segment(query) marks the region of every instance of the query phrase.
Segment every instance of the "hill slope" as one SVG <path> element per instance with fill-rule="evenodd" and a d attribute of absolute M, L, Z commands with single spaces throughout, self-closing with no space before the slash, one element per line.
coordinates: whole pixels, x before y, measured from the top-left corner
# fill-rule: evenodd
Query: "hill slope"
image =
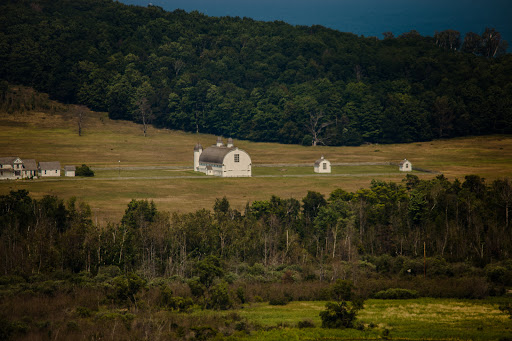
<path fill-rule="evenodd" d="M 303 198 L 310 189 L 326 195 L 338 187 L 351 192 L 369 186 L 372 179 L 401 182 L 405 175 L 394 167 L 388 168 L 352 166 L 336 166 L 333 176 L 314 175 L 311 167 L 299 167 L 281 166 L 274 168 L 257 167 L 263 164 L 311 164 L 322 155 L 334 163 L 397 162 L 405 157 L 413 161 L 413 166 L 441 172 L 450 179 L 458 178 L 462 180 L 466 174 L 478 174 L 490 182 L 497 178 L 512 177 L 512 138 L 508 136 L 493 136 L 440 140 L 424 143 L 389 145 L 372 144 L 355 147 L 309 147 L 235 140 L 235 144 L 250 153 L 253 162 L 255 175 L 270 175 L 279 177 L 257 177 L 242 179 L 222 179 L 211 177 L 187 178 L 182 176 L 198 175 L 191 170 L 193 147 L 199 141 L 204 147 L 217 141 L 214 135 L 188 133 L 171 130 L 150 128 L 147 137 L 143 137 L 141 125 L 126 121 L 108 119 L 106 113 L 86 112 L 82 130 L 82 136 L 78 136 L 75 107 L 49 101 L 45 97 L 22 87 L 12 87 L 20 97 L 11 97 L 15 103 L 20 98 L 27 98 L 50 108 L 49 110 L 27 110 L 10 113 L 2 112 L 0 116 L 0 140 L 2 144 L 2 156 L 19 156 L 23 158 L 34 158 L 38 161 L 60 161 L 62 165 L 71 164 L 80 165 L 84 163 L 95 168 L 96 176 L 92 179 L 59 179 L 28 181 L 0 181 L 0 195 L 19 189 L 26 189 L 37 199 L 49 193 L 64 198 L 78 196 L 90 204 L 99 220 L 119 219 L 131 198 L 155 200 L 161 210 L 190 212 L 200 208 L 210 208 L 215 198 L 227 197 L 233 207 L 242 210 L 247 202 L 266 200 L 272 195 L 288 198 Z M 414 173 L 422 179 L 432 178 L 436 174 Z M 308 175 L 299 178 L 294 175 Z M 135 166 L 140 170 L 131 170 Z"/>

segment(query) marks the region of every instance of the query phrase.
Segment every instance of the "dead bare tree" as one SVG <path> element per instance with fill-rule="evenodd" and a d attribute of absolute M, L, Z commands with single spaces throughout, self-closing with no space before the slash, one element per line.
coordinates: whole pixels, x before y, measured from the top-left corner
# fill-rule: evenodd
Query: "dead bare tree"
<path fill-rule="evenodd" d="M 77 120 L 78 130 L 78 135 L 80 136 L 82 135 L 83 123 L 87 113 L 88 109 L 86 106 L 82 105 L 79 105 L 74 107 L 74 116 L 75 116 Z"/>
<path fill-rule="evenodd" d="M 145 138 L 147 135 L 147 129 L 148 125 L 150 122 L 152 114 L 151 106 L 147 98 L 143 97 L 138 100 L 137 101 L 137 113 L 143 125 L 143 133 Z"/>
<path fill-rule="evenodd" d="M 306 125 L 307 130 L 311 134 L 312 138 L 312 145 L 315 146 L 319 143 L 325 144 L 323 140 L 320 136 L 323 130 L 333 122 L 321 122 L 324 115 L 322 111 L 315 111 L 310 113 L 310 117 L 308 122 Z"/>

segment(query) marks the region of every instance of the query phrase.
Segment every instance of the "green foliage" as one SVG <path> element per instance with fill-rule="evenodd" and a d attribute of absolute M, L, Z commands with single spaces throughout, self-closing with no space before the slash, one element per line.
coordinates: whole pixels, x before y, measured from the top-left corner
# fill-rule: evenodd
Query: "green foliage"
<path fill-rule="evenodd" d="M 320 312 L 320 317 L 322 321 L 322 328 L 352 328 L 356 319 L 356 315 L 358 310 L 354 306 L 350 307 L 348 301 L 343 301 L 339 302 L 330 302 L 326 303 L 326 310 Z"/>
<path fill-rule="evenodd" d="M 353 294 L 353 289 L 354 287 L 352 282 L 348 280 L 343 280 L 339 279 L 330 287 L 331 293 L 331 297 L 336 301 L 348 301 L 352 300 Z"/>
<path fill-rule="evenodd" d="M 233 305 L 230 297 L 227 283 L 222 282 L 212 287 L 210 291 L 210 295 L 208 307 L 213 309 L 226 310 L 232 307 Z"/>
<path fill-rule="evenodd" d="M 418 298 L 419 296 L 417 291 L 413 290 L 404 289 L 398 288 L 391 288 L 386 290 L 380 291 L 373 295 L 374 298 L 379 299 L 411 299 Z"/>
<path fill-rule="evenodd" d="M 136 304 L 136 296 L 139 291 L 144 288 L 146 284 L 145 280 L 134 273 L 128 273 L 127 275 L 119 276 L 113 279 L 113 293 L 112 297 L 119 303 L 125 303 L 130 302 Z"/>
<path fill-rule="evenodd" d="M 240 17 L 209 17 L 196 12 L 164 11 L 154 7 L 127 6 L 119 2 L 82 0 L 78 6 L 63 0 L 41 4 L 6 2 L 0 5 L 0 21 L 5 25 L 0 42 L 6 48 L 0 67 L 0 74 L 8 82 L 33 86 L 66 103 L 80 103 L 98 111 L 108 111 L 111 118 L 141 121 L 141 100 L 156 125 L 175 129 L 232 136 L 245 139 L 301 144 L 358 145 L 364 142 L 379 143 L 422 141 L 434 138 L 511 132 L 510 108 L 511 60 L 500 34 L 490 27 L 480 35 L 469 31 L 461 44 L 460 33 L 452 30 L 438 32 L 434 38 L 408 33 L 396 38 L 387 35 L 384 40 L 344 33 L 321 27 L 292 26 L 281 22 L 264 23 Z M 9 87 L 4 80 L 0 85 L 0 100 L 8 99 Z M 9 105 L 14 110 L 31 103 L 31 99 Z"/>
<path fill-rule="evenodd" d="M 94 171 L 91 170 L 87 165 L 83 164 L 82 165 L 82 166 L 76 168 L 75 175 L 75 176 L 92 177 L 94 176 Z"/>

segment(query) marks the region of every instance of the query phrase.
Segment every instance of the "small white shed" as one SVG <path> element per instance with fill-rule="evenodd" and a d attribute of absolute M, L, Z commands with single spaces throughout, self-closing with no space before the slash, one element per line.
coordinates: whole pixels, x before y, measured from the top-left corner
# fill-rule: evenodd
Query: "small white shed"
<path fill-rule="evenodd" d="M 321 158 L 315 161 L 314 168 L 314 172 L 317 173 L 331 173 L 331 165 L 330 161 L 329 161 L 322 156 L 321 157 Z"/>
<path fill-rule="evenodd" d="M 410 161 L 406 159 L 405 159 L 399 163 L 399 171 L 406 172 L 412 171 L 412 165 Z"/>
<path fill-rule="evenodd" d="M 68 177 L 75 177 L 76 167 L 77 166 L 72 165 L 68 165 L 64 167 L 65 172 L 65 176 Z"/>

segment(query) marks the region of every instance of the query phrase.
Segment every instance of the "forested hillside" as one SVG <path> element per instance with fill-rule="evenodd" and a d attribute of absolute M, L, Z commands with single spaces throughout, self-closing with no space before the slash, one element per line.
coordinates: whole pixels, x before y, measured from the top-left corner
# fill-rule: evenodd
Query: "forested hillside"
<path fill-rule="evenodd" d="M 209 17 L 196 12 L 187 13 L 181 10 L 167 12 L 156 6 L 145 8 L 125 5 L 108 0 L 10 0 L 0 4 L 0 80 L 6 82 L 31 86 L 61 101 L 86 105 L 93 110 L 108 111 L 111 118 L 150 122 L 161 127 L 228 136 L 244 139 L 290 143 L 341 145 L 358 145 L 365 142 L 391 143 L 427 140 L 434 138 L 512 132 L 512 55 L 504 53 L 506 45 L 499 33 L 490 28 L 481 34 L 442 30 L 433 37 L 423 37 L 413 31 L 395 38 L 387 32 L 382 40 L 374 37 L 362 37 L 317 26 L 295 27 L 282 22 L 258 22 L 249 18 Z"/>

